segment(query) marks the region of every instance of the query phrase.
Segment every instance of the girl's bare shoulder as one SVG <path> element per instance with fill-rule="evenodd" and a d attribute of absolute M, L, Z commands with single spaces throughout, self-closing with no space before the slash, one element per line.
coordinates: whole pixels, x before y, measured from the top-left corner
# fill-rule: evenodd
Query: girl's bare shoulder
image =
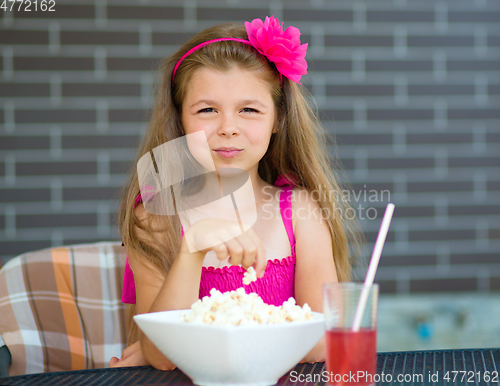
<path fill-rule="evenodd" d="M 300 186 L 295 186 L 292 190 L 291 196 L 290 196 L 292 207 L 292 222 L 293 226 L 294 234 L 296 234 L 297 224 L 301 221 L 310 220 L 314 218 L 319 221 L 320 206 L 317 201 L 314 197 L 313 192 L 308 188 Z"/>

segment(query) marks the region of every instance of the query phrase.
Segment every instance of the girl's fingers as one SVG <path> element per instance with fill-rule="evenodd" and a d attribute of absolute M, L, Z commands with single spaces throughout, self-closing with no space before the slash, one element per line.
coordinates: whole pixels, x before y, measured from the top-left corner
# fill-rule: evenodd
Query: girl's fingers
<path fill-rule="evenodd" d="M 217 258 L 220 260 L 225 260 L 229 254 L 227 247 L 224 243 L 223 243 L 216 245 L 213 249 L 213 250 L 216 254 Z"/>
<path fill-rule="evenodd" d="M 120 362 L 122 367 L 129 366 L 142 366 L 150 364 L 148 362 L 143 355 L 141 350 L 135 352 L 127 358 L 123 360 Z"/>
<path fill-rule="evenodd" d="M 226 241 L 225 243 L 227 247 L 229 256 L 230 256 L 229 263 L 233 265 L 241 265 L 243 261 L 244 252 L 244 247 L 240 242 L 238 237 L 236 237 Z"/>
<path fill-rule="evenodd" d="M 140 342 L 141 341 L 138 341 L 124 349 L 121 360 L 123 360 L 127 358 L 133 354 L 135 352 L 141 349 Z"/>
<path fill-rule="evenodd" d="M 119 359 L 116 357 L 112 357 L 109 363 L 109 367 L 113 367 L 115 364 L 119 362 Z"/>
<path fill-rule="evenodd" d="M 228 227 L 225 229 L 220 229 L 218 232 L 217 245 L 213 249 L 216 253 L 218 260 L 225 260 L 230 254 L 230 258 L 229 262 L 232 264 L 237 265 L 240 263 L 234 263 L 234 261 L 238 261 L 242 259 L 238 255 L 242 253 L 242 249 L 240 243 L 236 240 L 237 232 L 235 235 L 234 229 Z"/>
<path fill-rule="evenodd" d="M 265 248 L 261 243 L 258 247 L 258 257 L 257 261 L 255 265 L 255 269 L 259 278 L 263 278 L 267 264 L 267 260 Z"/>
<path fill-rule="evenodd" d="M 241 245 L 243 249 L 241 265 L 242 265 L 244 269 L 248 269 L 248 267 L 252 266 L 256 260 L 258 252 L 258 249 L 254 241 L 245 233 L 243 233 L 237 237 L 237 240 Z"/>
<path fill-rule="evenodd" d="M 265 268 L 267 264 L 265 249 L 258 236 L 251 230 L 250 230 L 225 243 L 227 244 L 230 257 L 230 263 L 234 265 L 241 265 L 246 269 L 251 266 L 254 266 L 258 277 L 262 277 L 264 274 Z"/>
<path fill-rule="evenodd" d="M 251 266 L 254 266 L 258 277 L 262 277 L 267 263 L 265 249 L 259 238 L 252 229 L 247 226 L 248 230 L 242 234 L 240 225 L 236 223 L 225 222 L 222 224 L 216 224 L 215 229 L 205 230 L 203 245 L 213 245 L 205 250 L 213 250 L 219 260 L 225 260 L 230 255 L 229 263 L 233 265 L 241 265 L 246 269 Z M 209 224 L 202 223 L 206 228 Z M 198 231 L 205 229 L 201 228 Z"/>
<path fill-rule="evenodd" d="M 216 237 L 216 236 L 212 234 L 211 237 L 214 246 L 212 249 L 216 254 L 216 255 L 219 260 L 225 260 L 227 257 L 229 253 L 226 245 L 223 241 L 224 237 L 228 236 L 224 232 L 219 234 L 220 237 Z"/>
<path fill-rule="evenodd" d="M 149 363 L 144 356 L 142 352 L 142 350 L 137 350 L 125 359 L 122 360 L 117 362 L 112 365 L 109 366 L 112 367 L 121 367 L 138 366 L 142 366 L 149 365 Z"/>
<path fill-rule="evenodd" d="M 267 263 L 267 260 L 265 248 L 258 237 L 252 230 L 246 232 L 247 235 L 253 243 L 257 249 L 253 265 L 259 278 L 263 277 Z"/>

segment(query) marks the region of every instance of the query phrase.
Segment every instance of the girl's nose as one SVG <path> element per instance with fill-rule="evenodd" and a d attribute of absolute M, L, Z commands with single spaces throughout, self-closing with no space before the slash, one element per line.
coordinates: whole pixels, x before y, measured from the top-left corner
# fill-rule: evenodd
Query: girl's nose
<path fill-rule="evenodd" d="M 233 117 L 228 115 L 229 116 L 222 116 L 222 117 L 218 131 L 219 135 L 232 136 L 238 134 L 239 134 L 239 129 L 237 124 L 234 118 Z"/>

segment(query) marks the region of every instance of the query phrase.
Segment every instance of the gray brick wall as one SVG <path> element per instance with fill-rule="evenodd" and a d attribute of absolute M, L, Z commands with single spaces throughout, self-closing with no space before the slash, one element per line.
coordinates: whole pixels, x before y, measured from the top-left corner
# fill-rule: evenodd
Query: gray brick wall
<path fill-rule="evenodd" d="M 250 20 L 272 14 L 303 31 L 302 40 L 310 44 L 308 59 L 310 73 L 302 79 L 316 99 L 323 125 L 336 136 L 337 148 L 332 148 L 332 157 L 338 156 L 353 187 L 349 193 L 359 216 L 377 218 L 361 220 L 368 240 L 365 256 L 370 254 L 384 207 L 390 197 L 397 207 L 377 278 L 383 292 L 474 291 L 500 291 L 500 95 L 500 2 L 491 0 L 354 0 L 255 0 L 251 2 L 239 0 L 55 0 L 55 12 L 30 11 L 1 11 L 0 46 L 0 224 L 0 254 L 3 261 L 23 252 L 58 245 L 117 239 L 116 214 L 119 194 L 145 126 L 158 60 L 174 52 L 191 34 L 219 22 Z"/>

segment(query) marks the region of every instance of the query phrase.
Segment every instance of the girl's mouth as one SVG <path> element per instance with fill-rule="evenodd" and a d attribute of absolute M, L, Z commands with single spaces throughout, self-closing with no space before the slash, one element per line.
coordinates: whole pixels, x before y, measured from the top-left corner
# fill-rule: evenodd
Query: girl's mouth
<path fill-rule="evenodd" d="M 224 158 L 232 158 L 236 156 L 238 154 L 244 150 L 232 150 L 228 151 L 220 150 L 214 150 L 217 154 Z"/>

